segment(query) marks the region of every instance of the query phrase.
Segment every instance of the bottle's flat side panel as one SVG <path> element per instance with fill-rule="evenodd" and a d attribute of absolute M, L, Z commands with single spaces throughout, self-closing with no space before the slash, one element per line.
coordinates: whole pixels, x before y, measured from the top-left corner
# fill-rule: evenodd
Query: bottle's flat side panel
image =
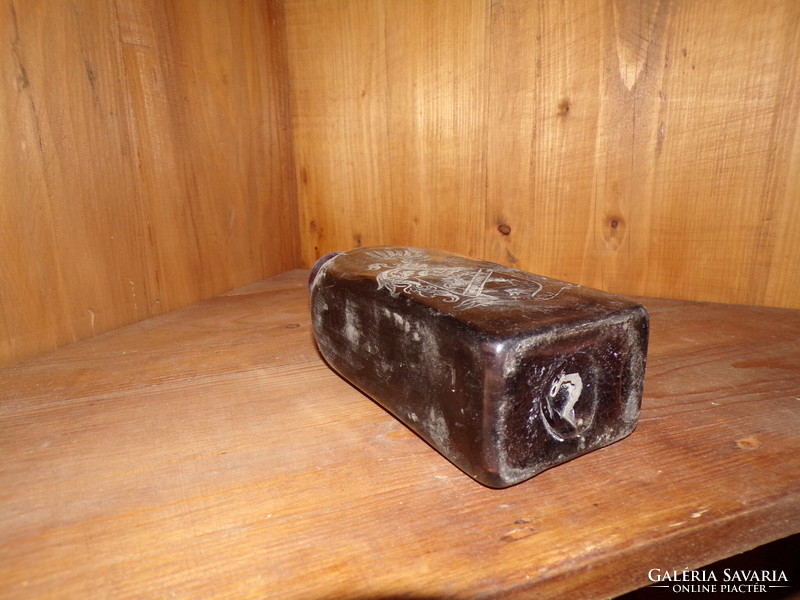
<path fill-rule="evenodd" d="M 482 358 L 476 347 L 475 333 L 457 321 L 444 317 L 425 305 L 379 291 L 371 278 L 343 280 L 321 273 L 322 280 L 312 293 L 313 328 L 321 354 L 333 369 L 389 411 L 460 468 L 473 476 L 485 470 L 482 448 Z"/>

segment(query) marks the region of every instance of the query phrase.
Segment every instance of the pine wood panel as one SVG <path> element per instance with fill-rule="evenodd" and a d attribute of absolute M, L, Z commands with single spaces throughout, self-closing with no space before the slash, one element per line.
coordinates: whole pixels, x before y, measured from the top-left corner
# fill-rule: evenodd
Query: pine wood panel
<path fill-rule="evenodd" d="M 647 571 L 693 568 L 800 531 L 800 347 L 800 311 L 644 299 L 653 324 L 640 424 L 630 438 L 550 470 L 513 488 L 491 491 L 464 475 L 378 406 L 335 375 L 320 359 L 311 336 L 305 271 L 292 271 L 236 291 L 90 339 L 0 371 L 0 596 L 7 599 L 187 597 L 198 598 L 607 598 L 648 584 Z"/>
<path fill-rule="evenodd" d="M 745 2 L 653 0 L 642 2 L 531 2 L 511 0 L 337 2 L 333 0 L 285 0 L 302 251 L 306 265 L 327 251 L 383 243 L 439 247 L 618 292 L 800 308 L 800 60 L 800 4 L 790 0 Z"/>
<path fill-rule="evenodd" d="M 0 365 L 207 297 L 299 264 L 292 159 L 288 134 L 288 105 L 283 11 L 280 2 L 243 2 L 124 0 L 109 2 L 45 0 L 6 1 L 0 9 L 0 32 L 5 43 L 0 51 L 0 230 Z"/>
<path fill-rule="evenodd" d="M 484 103 L 478 91 L 483 87 L 487 72 L 478 66 L 486 49 L 480 45 L 486 18 L 481 5 L 440 0 L 422 3 L 380 2 L 334 2 L 312 0 L 288 3 L 287 37 L 293 50 L 291 77 L 293 94 L 292 121 L 298 188 L 304 201 L 300 204 L 306 262 L 311 262 L 327 249 L 376 244 L 386 241 L 406 245 L 431 244 L 434 239 L 439 247 L 474 255 L 482 251 L 482 154 L 485 144 Z M 451 198 L 459 198 L 461 210 L 452 210 Z M 456 229 L 466 233 L 460 239 L 448 234 Z"/>

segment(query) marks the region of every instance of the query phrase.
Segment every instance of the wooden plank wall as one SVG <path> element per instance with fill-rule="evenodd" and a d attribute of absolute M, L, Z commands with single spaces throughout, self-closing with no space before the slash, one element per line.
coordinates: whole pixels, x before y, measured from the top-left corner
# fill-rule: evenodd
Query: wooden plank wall
<path fill-rule="evenodd" d="M 7 0 L 0 5 L 0 248 L 0 365 L 162 312 L 314 260 L 326 251 L 371 243 L 435 246 L 614 291 L 717 301 L 800 307 L 800 4 L 792 0 L 706 1 L 348 0 Z"/>
<path fill-rule="evenodd" d="M 0 3 L 0 348 L 0 365 L 195 301 L 299 265 L 292 154 L 290 147 L 283 5 L 279 1 L 155 0 L 13 0 Z"/>
<path fill-rule="evenodd" d="M 377 243 L 435 246 L 622 293 L 800 308 L 800 3 L 793 0 L 648 0 L 548 1 L 509 0 L 285 0 L 302 254 L 306 266 L 324 252 Z"/>

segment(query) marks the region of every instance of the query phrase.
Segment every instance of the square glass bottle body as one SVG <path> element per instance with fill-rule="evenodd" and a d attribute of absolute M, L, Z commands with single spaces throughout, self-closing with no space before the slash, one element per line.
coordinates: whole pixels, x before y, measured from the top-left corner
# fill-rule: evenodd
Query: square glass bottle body
<path fill-rule="evenodd" d="M 638 419 L 644 373 L 648 330 L 648 315 L 642 306 L 625 298 L 482 261 L 477 261 L 439 251 L 399 247 L 371 247 L 338 254 L 319 265 L 311 280 L 312 327 L 320 352 L 331 367 L 398 418 L 463 471 L 489 487 L 504 487 L 518 483 L 548 468 L 621 439 L 633 431 Z"/>

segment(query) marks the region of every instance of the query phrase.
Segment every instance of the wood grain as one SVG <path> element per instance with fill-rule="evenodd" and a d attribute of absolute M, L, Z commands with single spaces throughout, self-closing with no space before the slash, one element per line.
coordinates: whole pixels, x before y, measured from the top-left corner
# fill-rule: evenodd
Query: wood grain
<path fill-rule="evenodd" d="M 286 9 L 302 257 L 307 266 L 322 253 L 363 245 L 388 243 L 440 247 L 616 292 L 800 308 L 800 139 L 799 116 L 800 4 L 790 0 L 735 3 L 662 1 L 583 3 L 472 0 L 346 3 L 323 0 L 286 0 Z"/>
<path fill-rule="evenodd" d="M 477 66 L 486 50 L 474 41 L 482 38 L 486 14 L 476 3 L 455 3 L 448 0 L 421 3 L 343 2 L 312 0 L 287 4 L 287 39 L 292 50 L 292 125 L 301 213 L 304 259 L 309 264 L 329 248 L 339 249 L 386 242 L 409 245 L 431 245 L 472 255 L 482 250 L 482 237 L 477 231 L 483 220 L 482 167 L 486 131 L 483 125 L 484 102 L 476 91 L 483 87 L 486 72 Z M 455 229 L 470 233 L 458 238 L 447 234 Z"/>
<path fill-rule="evenodd" d="M 617 292 L 800 308 L 800 93 L 800 4 L 787 0 L 684 2 L 673 0 L 588 3 L 473 0 L 381 0 L 157 1 L 13 0 L 0 8 L 0 30 L 7 41 L 0 53 L 0 365 L 169 310 L 313 260 L 327 251 L 377 243 L 438 247 Z"/>
<path fill-rule="evenodd" d="M 0 30 L 6 43 L 0 51 L 0 174 L 0 365 L 208 297 L 299 265 L 292 154 L 290 149 L 284 24 L 281 3 L 118 0 L 112 2 L 30 0 L 5 2 L 0 9 Z"/>
<path fill-rule="evenodd" d="M 492 490 L 476 484 L 324 365 L 311 339 L 305 271 L 292 271 L 222 296 L 134 324 L 0 370 L 0 583 L 0 595 L 8 599 L 185 597 L 236 598 L 526 598 L 607 598 L 648 584 L 648 569 L 692 568 L 800 531 L 799 311 L 644 299 L 651 313 L 652 333 L 641 421 L 636 431 L 623 441 L 560 466 L 507 490 Z"/>

